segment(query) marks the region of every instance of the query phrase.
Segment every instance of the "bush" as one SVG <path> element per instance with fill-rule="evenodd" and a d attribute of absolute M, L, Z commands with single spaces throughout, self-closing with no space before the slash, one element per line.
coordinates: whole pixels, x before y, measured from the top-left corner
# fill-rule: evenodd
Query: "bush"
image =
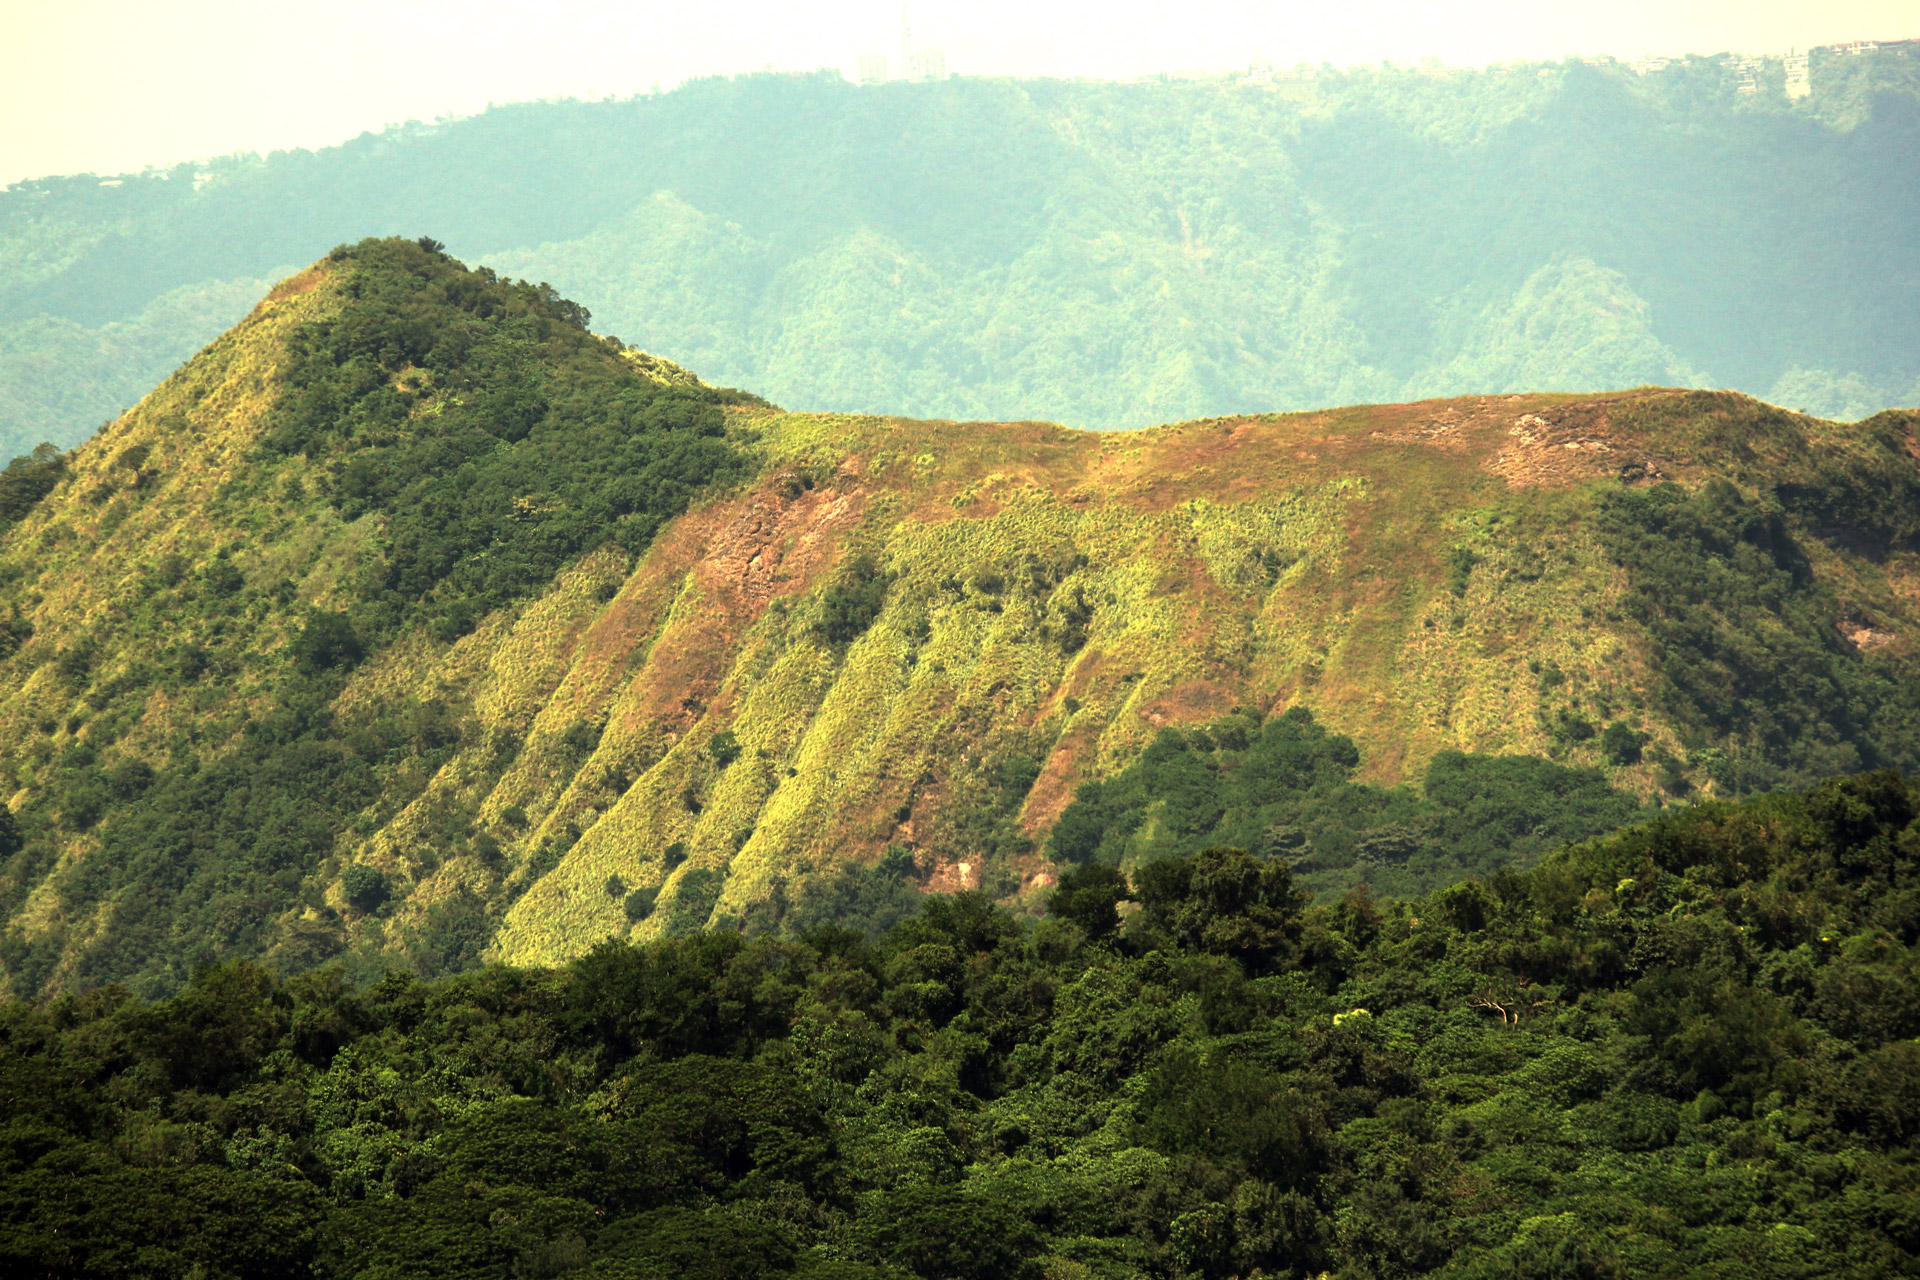
<path fill-rule="evenodd" d="M 742 748 L 733 730 L 721 730 L 708 743 L 704 752 L 718 769 L 724 770 L 740 756 Z"/>
<path fill-rule="evenodd" d="M 848 562 L 830 585 L 822 600 L 821 613 L 814 625 L 814 632 L 828 644 L 843 645 L 858 639 L 880 615 L 892 581 L 892 575 L 882 571 L 870 555 L 862 553 Z"/>
<path fill-rule="evenodd" d="M 374 912 L 391 898 L 391 887 L 388 877 L 377 868 L 361 863 L 355 863 L 346 868 L 341 880 L 343 897 L 356 909 L 363 912 Z"/>
<path fill-rule="evenodd" d="M 311 675 L 339 668 L 348 668 L 358 663 L 365 656 L 365 646 L 345 612 L 310 611 L 301 629 L 292 642 L 291 650 L 298 669 Z"/>
<path fill-rule="evenodd" d="M 1604 757 L 1609 763 L 1620 766 L 1634 765 L 1640 762 L 1646 735 L 1635 730 L 1623 722 L 1616 721 L 1608 726 L 1601 737 L 1601 750 Z"/>

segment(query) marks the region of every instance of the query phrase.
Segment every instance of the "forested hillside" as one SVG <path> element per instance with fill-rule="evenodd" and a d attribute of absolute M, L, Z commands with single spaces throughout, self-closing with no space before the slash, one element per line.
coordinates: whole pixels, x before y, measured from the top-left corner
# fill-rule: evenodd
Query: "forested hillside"
<path fill-rule="evenodd" d="M 144 1006 L 113 986 L 0 1015 L 0 1267 L 13 1274 L 247 1277 L 618 1277 L 636 1280 L 1130 1280 L 1137 1277 L 1860 1280 L 1919 1274 L 1920 798 L 1899 775 L 1881 772 L 1737 805 L 1711 804 L 1550 856 L 1540 867 L 1397 902 L 1358 892 L 1304 910 L 1284 862 L 1223 848 L 1068 876 L 1035 923 L 970 893 L 935 899 L 877 941 L 831 926 L 783 940 L 721 931 L 639 945 L 610 941 L 556 971 L 500 968 L 426 983 L 399 973 L 357 991 L 331 969 L 288 981 L 240 962 L 203 969 L 175 1000 Z"/>
<path fill-rule="evenodd" d="M 0 192 L 0 456 L 77 443 L 243 313 L 269 280 L 358 235 L 432 233 L 468 260 L 555 285 L 629 342 L 797 408 L 1132 427 L 1205 415 L 1510 391 L 1599 390 L 1646 384 L 1730 387 L 1827 417 L 1852 418 L 1920 399 L 1909 304 L 1920 288 L 1920 60 L 1886 50 L 1864 58 L 1815 57 L 1812 97 L 1789 105 L 1775 63 L 1746 97 L 1726 59 L 1688 59 L 1653 77 L 1575 63 L 1434 75 L 1374 68 L 1269 84 L 956 81 L 859 89 L 834 77 L 742 76 L 630 101 L 506 106 L 464 121 L 398 129 L 333 148 L 101 178 L 49 178 Z"/>
<path fill-rule="evenodd" d="M 1324 901 L 1360 883 L 1412 894 L 1516 864 L 1662 808 L 1920 761 L 1920 413 L 1825 423 L 1723 392 L 1505 396 L 1199 421 L 1128 433 L 785 412 L 586 330 L 584 309 L 550 289 L 463 267 L 431 240 L 346 245 L 275 287 L 253 314 L 80 449 L 25 454 L 0 473 L 0 751 L 11 778 L 0 836 L 0 967 L 16 997 L 122 982 L 144 998 L 173 995 L 202 964 L 247 957 L 289 974 L 337 960 L 354 979 L 572 959 L 606 937 L 652 941 L 712 927 L 778 935 L 837 920 L 877 933 L 929 893 L 973 889 L 1031 914 L 1067 867 L 1117 871 L 1224 843 L 1283 860 Z"/>

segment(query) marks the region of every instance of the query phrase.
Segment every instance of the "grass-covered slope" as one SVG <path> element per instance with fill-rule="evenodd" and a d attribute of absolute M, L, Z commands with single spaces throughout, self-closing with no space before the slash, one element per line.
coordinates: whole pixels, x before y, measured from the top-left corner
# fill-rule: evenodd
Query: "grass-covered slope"
<path fill-rule="evenodd" d="M 772 923 L 794 881 L 893 845 L 915 852 L 932 885 L 1023 892 L 1046 872 L 1025 841 L 1044 834 L 1080 786 L 1128 763 L 1162 726 L 1299 704 L 1357 743 L 1367 779 L 1416 779 L 1442 750 L 1550 755 L 1650 796 L 1803 780 L 1833 767 L 1914 762 L 1912 502 L 1920 487 L 1905 417 L 1838 429 L 1730 396 L 1650 392 L 1595 401 L 1533 397 L 1215 421 L 1105 438 L 1034 425 L 989 427 L 741 412 L 735 430 L 763 456 L 767 477 L 748 493 L 702 508 L 668 533 L 618 598 L 660 621 L 631 630 L 611 616 L 591 632 L 592 655 L 545 713 L 551 734 L 584 723 L 593 756 L 549 802 L 515 779 L 494 799 L 528 814 L 530 857 L 558 865 L 507 912 L 500 954 L 521 960 L 562 954 L 639 913 L 641 937 L 703 919 Z"/>
<path fill-rule="evenodd" d="M 974 893 L 938 900 L 876 942 L 833 928 L 792 940 L 714 932 L 644 944 L 608 943 L 558 970 L 497 969 L 424 983 L 399 973 L 357 991 L 331 970 L 286 981 L 244 963 L 208 968 L 174 1001 L 146 1006 L 114 988 L 0 1012 L 0 1266 L 15 1274 L 748 1280 L 1104 1280 L 1434 1276 L 1457 1280 L 1673 1277 L 1878 1279 L 1920 1272 L 1915 1149 L 1920 1137 L 1920 794 L 1885 772 L 1739 804 L 1716 803 L 1555 854 L 1538 868 L 1406 901 L 1364 895 L 1303 910 L 1283 863 L 1217 849 L 1147 863 L 1127 880 L 1065 884 L 1044 921 L 1021 921 Z"/>
<path fill-rule="evenodd" d="M 15 785 L 0 892 L 9 922 L 4 959 L 16 988 L 117 977 L 168 986 L 206 957 L 278 950 L 296 967 L 328 949 L 324 886 L 340 879 L 336 854 L 403 812 L 470 729 L 457 661 L 388 688 L 354 685 L 355 667 L 424 647 L 439 655 L 483 618 L 554 588 L 554 576 L 589 552 L 616 558 L 642 546 L 695 490 L 738 469 L 713 388 L 586 333 L 579 310 L 547 290 L 468 271 L 427 244 L 367 241 L 277 286 L 251 317 L 70 458 L 26 460 L 5 472 L 7 655 L 0 681 L 0 733 Z"/>
<path fill-rule="evenodd" d="M 1221 413 L 1498 391 L 1599 390 L 1647 383 L 1731 387 L 1827 416 L 1851 418 L 1920 399 L 1908 308 L 1920 281 L 1920 193 L 1907 160 L 1920 145 L 1920 53 L 1891 47 L 1859 57 L 1815 52 L 1811 97 L 1789 101 L 1777 60 L 1747 96 L 1731 56 L 1686 59 L 1653 76 L 1568 61 L 1437 74 L 1378 66 L 1252 85 L 1237 77 L 1133 84 L 975 79 L 857 88 L 832 75 L 715 77 L 630 101 L 519 103 L 461 121 L 393 129 L 330 148 L 122 175 L 46 178 L 0 191 L 0 449 L 75 443 L 245 309 L 244 284 L 313 258 L 344 237 L 434 231 L 467 258 L 555 284 L 628 340 L 723 380 L 805 408 L 963 418 L 1039 417 L 1098 427 L 1132 427 Z"/>
<path fill-rule="evenodd" d="M 380 241 L 344 251 L 279 287 L 255 315 L 83 449 L 0 474 L 0 507 L 23 512 L 3 544 L 12 651 L 0 665 L 0 739 L 16 783 L 0 885 L 7 978 L 17 992 L 117 978 L 166 992 L 203 959 L 258 954 L 289 970 L 344 955 L 358 973 L 400 960 L 422 971 L 573 956 L 606 935 L 652 938 L 711 924 L 769 930 L 837 914 L 883 922 L 928 888 L 1033 900 L 1065 862 L 1133 863 L 1215 838 L 1287 850 L 1319 891 L 1371 877 L 1416 890 L 1616 824 L 1638 805 L 1762 788 L 1860 767 L 1920 764 L 1914 678 L 1920 476 L 1910 414 L 1841 427 L 1730 395 L 1652 390 L 1599 397 L 1513 396 L 1203 421 L 1114 436 L 1033 423 L 969 424 L 783 413 L 585 332 L 581 310 L 546 290 L 467 271 L 431 247 Z M 1278 767 L 1261 754 L 1295 707 L 1332 746 L 1314 768 Z M 1181 777 L 1178 821 L 1146 781 L 1165 762 Z M 1061 846 L 1054 827 L 1081 800 L 1077 829 L 1092 837 Z"/>

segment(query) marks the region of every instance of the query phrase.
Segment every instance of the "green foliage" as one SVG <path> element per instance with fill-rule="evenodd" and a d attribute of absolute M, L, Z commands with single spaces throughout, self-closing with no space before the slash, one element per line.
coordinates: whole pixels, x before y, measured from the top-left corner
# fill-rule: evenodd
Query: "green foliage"
<path fill-rule="evenodd" d="M 1920 506 L 1920 483 L 1908 477 L 1888 481 L 1885 495 L 1860 494 L 1838 465 L 1775 493 L 1750 498 L 1726 480 L 1711 480 L 1694 493 L 1668 483 L 1646 490 L 1618 490 L 1603 499 L 1601 528 L 1611 553 L 1633 582 L 1630 605 L 1659 652 L 1659 706 L 1691 735 L 1696 748 L 1723 741 L 1729 761 L 1719 780 L 1736 792 L 1757 791 L 1867 766 L 1920 766 L 1920 689 L 1880 653 L 1850 653 L 1834 627 L 1839 605 L 1815 578 L 1789 512 L 1794 509 L 1883 546 L 1906 543 L 1916 535 L 1912 512 Z"/>
<path fill-rule="evenodd" d="M 386 875 L 376 868 L 357 862 L 347 868 L 341 878 L 342 893 L 350 905 L 363 912 L 375 911 L 392 897 L 392 887 Z"/>
<path fill-rule="evenodd" d="M 365 646 L 346 614 L 337 612 L 312 611 L 290 645 L 290 651 L 297 665 L 305 672 L 313 674 L 337 668 L 351 667 L 365 656 Z"/>
<path fill-rule="evenodd" d="M 870 555 L 862 553 L 849 560 L 822 596 L 821 611 L 814 624 L 814 631 L 827 644 L 846 645 L 859 638 L 880 614 L 893 577 L 879 567 Z"/>
<path fill-rule="evenodd" d="M 1605 832 L 1632 820 L 1640 808 L 1596 770 L 1569 768 L 1544 759 L 1441 752 L 1430 762 L 1421 793 L 1352 782 L 1361 757 L 1349 738 L 1328 733 L 1305 708 L 1296 707 L 1259 725 L 1243 712 L 1192 733 L 1164 729 L 1137 760 L 1105 783 L 1084 783 L 1051 832 L 1049 852 L 1057 862 L 1131 867 L 1220 844 L 1289 860 L 1310 888 L 1327 895 L 1361 880 L 1400 892 L 1429 888 L 1532 859 L 1561 844 Z"/>
<path fill-rule="evenodd" d="M 52 444 L 42 443 L 29 454 L 15 457 L 0 474 L 0 533 L 17 522 L 58 484 L 66 469 L 66 458 Z"/>
<path fill-rule="evenodd" d="M 1231 956 L 1252 973 L 1261 974 L 1279 962 L 1297 936 L 1299 903 L 1285 862 L 1255 858 L 1242 849 L 1207 848 L 1187 858 L 1164 858 L 1142 864 L 1133 878 L 1142 909 L 1140 919 L 1143 933 L 1165 937 L 1179 950 Z"/>
<path fill-rule="evenodd" d="M 373 240 L 335 250 L 331 261 L 346 273 L 353 302 L 337 316 L 303 330 L 267 438 L 276 452 L 301 453 L 338 471 L 333 500 L 347 519 L 377 513 L 387 521 L 389 547 L 384 565 L 362 583 L 362 598 L 377 630 L 391 629 L 425 613 L 442 639 L 464 634 L 482 615 L 544 586 L 567 560 L 605 541 L 636 554 L 702 485 L 737 472 L 741 464 L 723 441 L 719 404 L 743 397 L 708 389 L 661 385 L 635 375 L 616 349 L 585 331 L 586 312 L 545 286 L 509 283 L 409 241 Z"/>
<path fill-rule="evenodd" d="M 1623 722 L 1615 722 L 1608 725 L 1602 736 L 1601 747 L 1603 754 L 1610 763 L 1620 766 L 1636 764 L 1641 760 L 1646 736 Z"/>
<path fill-rule="evenodd" d="M 1219 848 L 1142 864 L 1130 883 L 1099 862 L 1064 876 L 1052 903 L 1069 920 L 1139 899 L 1127 929 L 1095 945 L 1078 926 L 1016 920 L 974 893 L 941 898 L 877 938 L 830 927 L 787 938 L 703 932 L 639 946 L 609 942 L 553 973 L 496 968 L 429 980 L 394 973 L 360 990 L 330 969 L 287 980 L 244 962 L 203 967 L 172 1000 L 143 1005 L 112 986 L 44 1005 L 0 1005 L 0 1269 L 21 1274 L 559 1276 L 964 1280 L 1080 1274 L 1111 1277 L 1809 1275 L 1857 1280 L 1920 1271 L 1910 1212 L 1920 1128 L 1920 790 L 1885 771 L 1738 804 L 1706 804 L 1414 902 L 1363 896 L 1302 909 L 1279 863 Z"/>
<path fill-rule="evenodd" d="M 782 917 L 781 928 L 788 933 L 803 934 L 822 928 L 850 929 L 868 936 L 879 936 L 913 914 L 921 905 L 922 893 L 911 877 L 915 866 L 911 852 L 900 846 L 891 846 L 878 862 L 869 867 L 847 861 L 802 882 L 796 900 Z"/>
<path fill-rule="evenodd" d="M 742 748 L 735 733 L 731 730 L 723 730 L 711 739 L 705 749 L 705 753 L 717 768 L 723 770 L 739 758 Z"/>
<path fill-rule="evenodd" d="M 1098 863 L 1071 867 L 1062 872 L 1048 900 L 1047 914 L 1077 924 L 1091 941 L 1104 941 L 1114 936 L 1120 923 L 1117 907 L 1132 896 L 1128 882 L 1118 868 Z"/>

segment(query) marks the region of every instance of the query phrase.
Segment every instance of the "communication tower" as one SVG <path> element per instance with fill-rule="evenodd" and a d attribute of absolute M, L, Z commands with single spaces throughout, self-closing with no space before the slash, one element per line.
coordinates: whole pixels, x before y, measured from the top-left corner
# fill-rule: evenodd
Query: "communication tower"
<path fill-rule="evenodd" d="M 944 53 L 936 49 L 914 49 L 908 7 L 903 4 L 901 11 L 900 58 L 899 69 L 901 78 L 910 81 L 944 80 L 947 75 Z"/>

